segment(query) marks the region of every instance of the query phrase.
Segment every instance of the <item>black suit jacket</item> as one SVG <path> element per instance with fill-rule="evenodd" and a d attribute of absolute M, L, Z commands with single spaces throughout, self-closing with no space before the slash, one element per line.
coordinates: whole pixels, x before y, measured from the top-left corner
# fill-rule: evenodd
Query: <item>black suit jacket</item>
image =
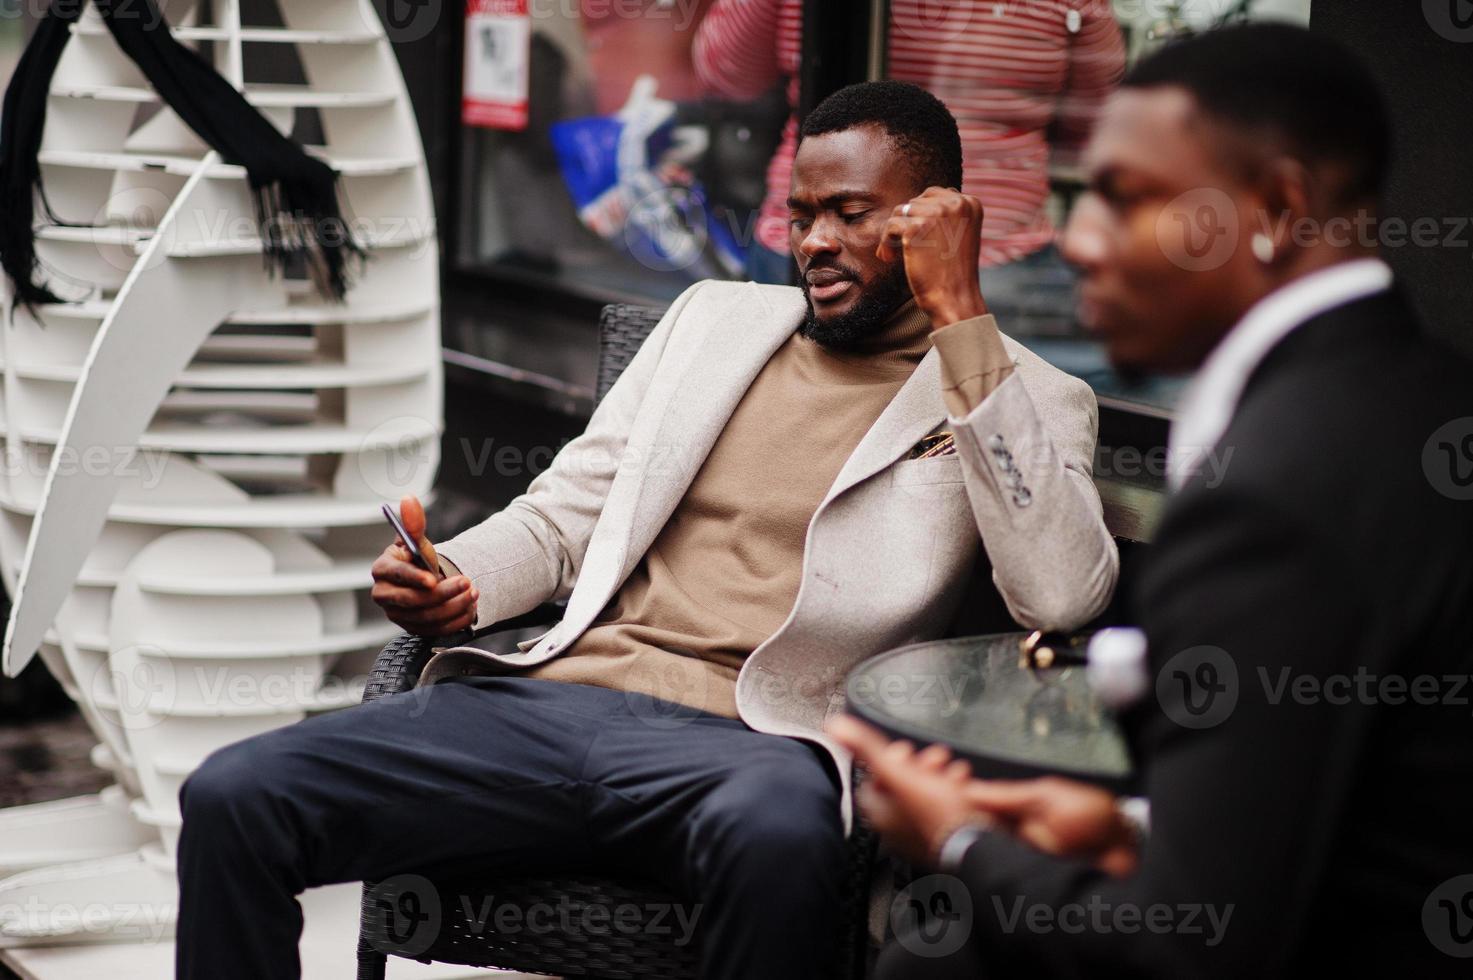
<path fill-rule="evenodd" d="M 1453 497 L 1473 469 L 1460 435 L 1473 435 L 1473 369 L 1458 356 L 1422 338 L 1405 303 L 1394 291 L 1343 306 L 1302 325 L 1273 349 L 1252 375 L 1218 452 L 1233 451 L 1218 485 L 1198 476 L 1170 501 L 1134 598 L 1158 687 L 1126 716 L 1127 727 L 1152 806 L 1152 833 L 1137 875 L 1110 880 L 1083 864 L 1048 858 L 1000 835 L 987 835 L 967 851 L 962 872 L 974 900 L 974 945 L 997 976 L 1276 977 L 1329 968 L 1343 975 L 1471 975 L 1473 960 L 1449 957 L 1433 938 L 1473 954 L 1473 878 L 1438 887 L 1473 870 L 1473 504 Z M 1035 904 L 1053 910 L 1080 905 L 1086 929 L 1040 911 L 1030 927 L 1026 915 Z"/>

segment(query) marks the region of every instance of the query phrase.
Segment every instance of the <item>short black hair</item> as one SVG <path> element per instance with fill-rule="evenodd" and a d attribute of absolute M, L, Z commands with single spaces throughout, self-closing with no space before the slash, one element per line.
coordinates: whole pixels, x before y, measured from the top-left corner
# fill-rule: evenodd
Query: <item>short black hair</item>
<path fill-rule="evenodd" d="M 1234 127 L 1266 134 L 1307 165 L 1330 164 L 1342 170 L 1341 205 L 1376 199 L 1384 187 L 1391 157 L 1391 130 L 1382 93 L 1369 70 L 1351 49 L 1319 33 L 1284 23 L 1259 23 L 1218 29 L 1172 43 L 1137 64 L 1125 77 L 1121 87 L 1140 89 L 1170 86 L 1185 88 L 1208 116 Z"/>
<path fill-rule="evenodd" d="M 801 127 L 802 138 L 843 131 L 871 124 L 883 128 L 909 160 L 920 189 L 931 186 L 961 188 L 963 176 L 962 145 L 956 120 L 944 103 L 926 90 L 913 84 L 893 81 L 876 81 L 847 86 L 824 100 L 807 115 Z"/>

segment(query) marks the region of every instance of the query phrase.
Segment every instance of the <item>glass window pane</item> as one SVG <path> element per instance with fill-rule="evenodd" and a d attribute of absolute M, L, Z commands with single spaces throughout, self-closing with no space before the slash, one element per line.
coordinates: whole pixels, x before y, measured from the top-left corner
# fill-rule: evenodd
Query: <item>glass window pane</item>
<path fill-rule="evenodd" d="M 8 80 L 20 56 L 24 41 L 24 22 L 22 18 L 22 8 L 20 0 L 0 0 L 0 79 Z"/>
<path fill-rule="evenodd" d="M 477 16 L 481 8 L 517 6 L 471 2 L 466 34 L 467 77 L 473 79 L 464 110 L 462 177 L 465 208 L 457 216 L 456 259 L 461 268 L 492 267 L 583 294 L 670 300 L 691 282 L 705 278 L 745 278 L 753 213 L 762 199 L 765 175 L 787 116 L 783 79 L 797 61 L 793 50 L 783 71 L 768 47 L 765 58 L 728 49 L 727 15 L 716 16 L 715 31 L 705 31 L 714 0 L 533 0 L 525 5 L 528 38 L 497 15 Z M 526 126 L 495 97 L 498 70 L 525 57 Z"/>

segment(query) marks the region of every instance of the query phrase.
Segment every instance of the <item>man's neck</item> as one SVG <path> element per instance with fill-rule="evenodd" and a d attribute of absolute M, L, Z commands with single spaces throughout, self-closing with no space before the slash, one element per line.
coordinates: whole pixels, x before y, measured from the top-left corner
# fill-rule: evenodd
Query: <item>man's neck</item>
<path fill-rule="evenodd" d="M 1223 306 L 1228 315 L 1215 335 L 1211 336 L 1200 350 L 1200 354 L 1192 359 L 1185 371 L 1196 371 L 1230 332 L 1234 330 L 1251 311 L 1273 295 L 1301 280 L 1334 267 L 1377 256 L 1376 249 L 1358 246 L 1338 247 L 1321 242 L 1316 245 L 1299 251 L 1281 268 L 1275 269 L 1234 302 Z"/>
<path fill-rule="evenodd" d="M 1378 255 L 1375 247 L 1363 247 L 1357 244 L 1345 247 L 1337 247 L 1322 241 L 1314 246 L 1299 251 L 1273 283 L 1259 298 L 1261 299 L 1298 280 L 1333 267 L 1368 258 L 1374 258 Z"/>

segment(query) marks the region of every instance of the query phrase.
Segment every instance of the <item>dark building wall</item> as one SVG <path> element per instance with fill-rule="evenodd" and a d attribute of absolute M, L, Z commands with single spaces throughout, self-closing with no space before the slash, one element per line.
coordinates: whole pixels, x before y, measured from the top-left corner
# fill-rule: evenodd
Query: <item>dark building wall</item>
<path fill-rule="evenodd" d="M 451 205 L 451 171 L 449 155 L 453 142 L 453 128 L 458 126 L 460 106 L 458 90 L 464 4 L 440 0 L 373 0 L 398 59 L 410 99 L 420 126 L 440 227 L 445 228 L 446 208 Z"/>
<path fill-rule="evenodd" d="M 1429 219 L 1437 223 L 1437 245 L 1415 244 L 1409 239 L 1399 247 L 1383 247 L 1383 251 L 1431 331 L 1473 355 L 1473 119 L 1473 7 L 1464 0 L 1314 0 L 1311 27 L 1345 42 L 1366 59 L 1385 87 L 1395 127 L 1395 163 L 1384 214 L 1409 223 Z"/>

